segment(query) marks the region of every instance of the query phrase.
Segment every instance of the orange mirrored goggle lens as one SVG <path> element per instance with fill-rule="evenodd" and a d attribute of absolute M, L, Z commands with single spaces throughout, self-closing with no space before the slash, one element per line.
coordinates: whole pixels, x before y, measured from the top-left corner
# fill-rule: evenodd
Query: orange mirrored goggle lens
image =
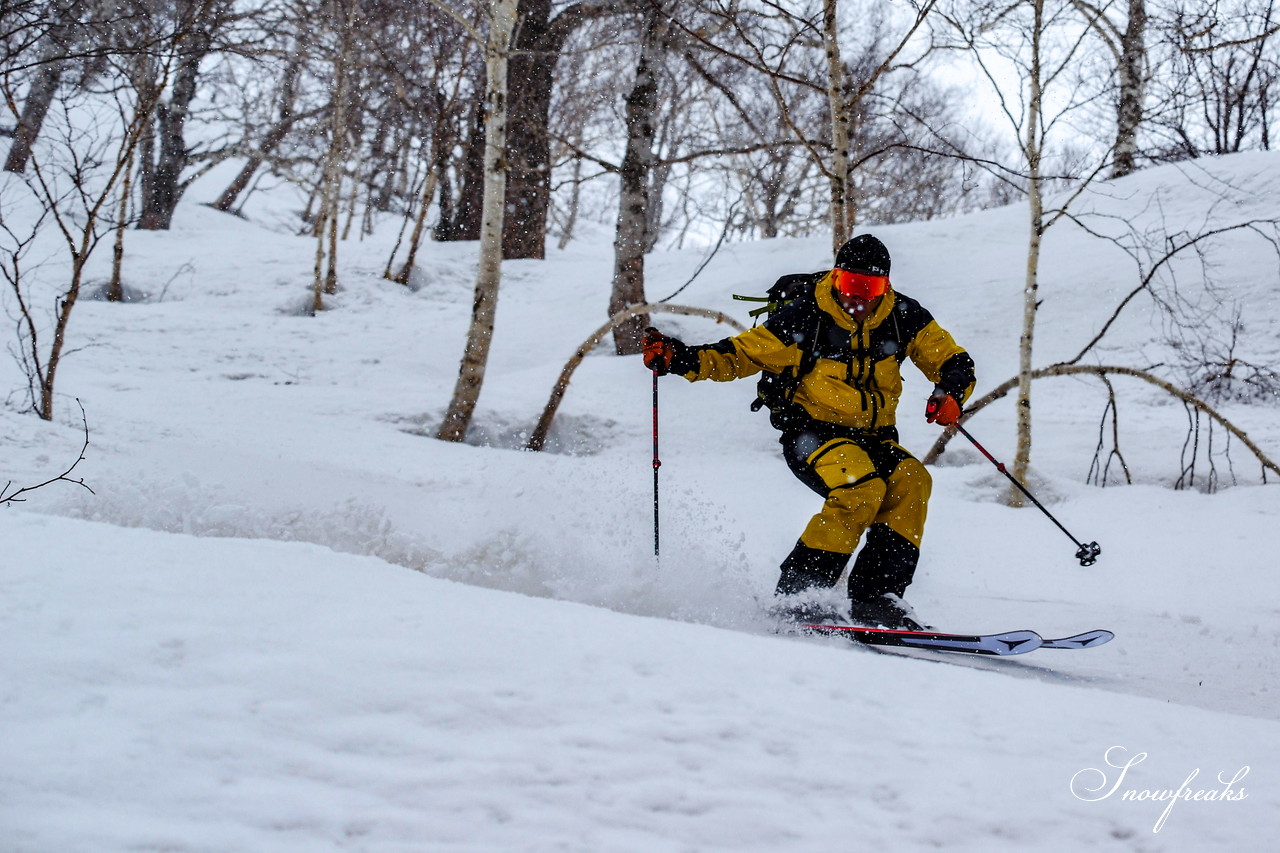
<path fill-rule="evenodd" d="M 847 297 L 868 300 L 876 298 L 884 294 L 889 284 L 888 276 L 878 276 L 852 272 L 837 268 L 832 271 L 833 283 L 837 290 Z"/>

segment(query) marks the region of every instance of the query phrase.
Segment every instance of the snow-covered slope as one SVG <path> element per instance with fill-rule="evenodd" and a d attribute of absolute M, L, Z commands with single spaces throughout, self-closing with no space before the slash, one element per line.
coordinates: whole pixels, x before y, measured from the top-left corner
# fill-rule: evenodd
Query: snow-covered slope
<path fill-rule="evenodd" d="M 1051 379 L 1037 385 L 1033 489 L 1076 535 L 1104 547 L 1095 567 L 1076 565 L 1073 545 L 1038 512 L 1002 507 L 1003 478 L 973 451 L 954 442 L 937 467 L 929 530 L 912 601 L 933 624 L 958 630 L 1036 628 L 1053 635 L 1109 626 L 1119 637 L 1100 649 L 1003 661 L 921 661 L 771 634 L 758 613 L 781 559 L 816 506 L 780 463 L 765 416 L 748 412 L 752 383 L 690 385 L 672 378 L 661 385 L 663 559 L 653 560 L 649 374 L 602 346 L 578 371 L 559 415 L 552 453 L 519 452 L 564 361 L 603 318 L 611 265 L 608 235 L 581 240 L 543 262 L 507 263 L 493 357 L 471 445 L 429 439 L 451 392 L 469 312 L 475 246 L 429 244 L 414 291 L 381 280 L 395 228 L 343 247 L 343 291 L 320 317 L 301 316 L 313 243 L 269 227 L 289 200 L 266 198 L 247 223 L 202 208 L 196 191 L 168 234 L 128 234 L 128 283 L 157 297 L 139 305 L 78 304 L 56 424 L 0 408 L 5 480 L 31 484 L 61 471 L 81 447 L 80 399 L 93 440 L 78 470 L 95 494 L 60 483 L 0 512 L 0 823 L 4 850 L 605 850 L 998 849 L 1264 850 L 1280 817 L 1280 660 L 1273 551 L 1280 496 L 1243 448 L 1214 433 L 1219 494 L 1168 489 L 1182 469 L 1188 414 L 1154 389 L 1118 380 L 1121 447 L 1137 485 L 1085 486 L 1107 395 L 1095 380 Z M 976 357 L 980 394 L 1013 374 L 1021 308 L 1024 214 L 1016 208 L 876 230 L 895 254 L 895 286 L 922 300 Z M 1082 201 L 1093 230 L 1200 228 L 1280 215 L 1276 156 L 1256 154 L 1140 173 Z M 1037 362 L 1073 357 L 1138 283 L 1137 268 L 1123 250 L 1063 221 L 1047 238 Z M 1276 256 L 1256 232 L 1231 232 L 1210 254 L 1212 282 L 1244 309 L 1238 356 L 1276 364 Z M 760 292 L 779 274 L 827 263 L 823 239 L 726 245 L 676 301 L 743 314 L 732 292 Z M 1122 312 L 1095 360 L 1143 367 L 1169 357 L 1167 324 L 1142 294 Z M 1280 440 L 1273 400 L 1221 406 L 1274 459 Z M 704 256 L 690 249 L 649 258 L 649 294 L 662 297 L 685 282 Z M 995 454 L 1012 457 L 1012 408 L 1003 400 L 969 425 Z M 916 413 L 929 389 L 913 376 L 901 409 L 904 444 L 922 454 L 937 435 Z M 659 318 L 662 327 L 697 342 L 729 333 L 706 320 Z M 1178 291 L 1192 303 L 1204 290 L 1199 263 L 1176 268 Z M 1180 788 L 1220 794 L 1173 804 L 1122 795 Z M 17 364 L 2 362 L 0 387 L 24 387 Z M 1123 777 L 1103 757 L 1113 759 L 1146 753 Z"/>
<path fill-rule="evenodd" d="M 1261 850 L 1280 814 L 1274 769 L 1280 762 L 1276 723 L 1068 685 L 1030 659 L 989 673 L 856 651 L 838 645 L 750 635 L 463 586 L 309 545 L 202 539 L 7 512 L 2 521 L 12 562 L 4 572 L 0 800 L 6 851 L 611 851 L 877 849 L 1031 850 Z M 1220 792 L 1247 766 L 1230 791 L 1247 799 L 1175 803 L 1158 834 L 1153 831 L 1169 803 L 1099 798 L 1100 771 L 1124 789 L 1175 789 L 1199 768 L 1190 789 Z M 1104 754 L 1117 764 L 1148 754 L 1121 779 Z"/>

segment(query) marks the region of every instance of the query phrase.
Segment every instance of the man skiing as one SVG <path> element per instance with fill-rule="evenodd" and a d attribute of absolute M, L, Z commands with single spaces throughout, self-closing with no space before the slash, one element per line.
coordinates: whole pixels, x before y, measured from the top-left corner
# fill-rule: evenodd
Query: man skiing
<path fill-rule="evenodd" d="M 902 390 L 901 362 L 908 357 L 935 386 L 926 406 L 926 420 L 946 427 L 956 422 L 976 380 L 973 360 L 915 299 L 895 291 L 889 283 L 890 253 L 879 239 L 863 233 L 842 245 L 832 270 L 780 279 L 769 295 L 786 302 L 761 325 L 713 344 L 689 346 L 650 327 L 643 336 L 644 365 L 658 374 L 676 373 L 690 380 L 730 381 L 763 372 L 756 407 L 769 406 L 771 423 L 779 430 L 783 457 L 796 477 L 825 499 L 782 564 L 776 590 L 779 614 L 804 623 L 832 617 L 819 592 L 836 586 L 865 533 L 865 540 L 848 576 L 849 615 L 855 624 L 913 630 L 922 628 L 903 596 L 916 570 L 932 481 L 924 466 L 897 442 L 896 410 Z"/>

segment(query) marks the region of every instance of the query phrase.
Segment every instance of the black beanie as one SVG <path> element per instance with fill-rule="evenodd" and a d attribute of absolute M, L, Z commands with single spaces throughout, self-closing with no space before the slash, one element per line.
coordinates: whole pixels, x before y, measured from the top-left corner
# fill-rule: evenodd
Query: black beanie
<path fill-rule="evenodd" d="M 840 269 L 872 275 L 889 276 L 891 262 L 888 250 L 880 240 L 869 234 L 862 234 L 846 242 L 837 253 L 835 266 Z"/>

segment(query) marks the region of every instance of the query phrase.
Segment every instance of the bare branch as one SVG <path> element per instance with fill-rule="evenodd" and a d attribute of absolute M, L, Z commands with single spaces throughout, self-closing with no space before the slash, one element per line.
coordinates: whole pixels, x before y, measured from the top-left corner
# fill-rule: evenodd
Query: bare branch
<path fill-rule="evenodd" d="M 1188 36 L 1187 43 L 1182 46 L 1183 53 L 1192 54 L 1212 53 L 1218 50 L 1255 44 L 1266 41 L 1272 36 L 1280 32 L 1280 24 L 1277 24 L 1262 32 L 1248 37 L 1221 42 L 1201 47 L 1193 47 L 1188 42 L 1195 36 Z"/>
<path fill-rule="evenodd" d="M 1264 453 L 1258 445 L 1243 431 L 1201 398 L 1143 369 L 1119 366 L 1057 364 L 1031 372 L 1031 379 L 1078 375 L 1092 375 L 1105 379 L 1110 375 L 1128 376 L 1139 379 L 1163 390 L 1198 412 L 1202 412 L 1221 425 L 1242 442 L 1255 456 L 1264 468 L 1280 475 L 1280 467 Z M 1019 385 L 1019 377 L 1015 376 L 1007 380 L 975 402 L 967 406 L 960 423 L 965 423 L 985 407 L 1002 398 Z M 934 463 L 944 450 L 954 431 L 948 429 L 935 443 L 922 460 L 925 465 Z"/>
<path fill-rule="evenodd" d="M 572 375 L 587 356 L 612 329 L 633 317 L 651 313 L 671 313 L 681 315 L 706 317 L 720 323 L 726 323 L 740 332 L 746 331 L 742 324 L 728 315 L 709 309 L 662 303 L 651 303 L 630 306 L 616 313 L 580 345 L 564 367 L 553 389 L 542 414 L 525 448 L 534 451 L 542 450 L 556 413 L 570 383 Z"/>
<path fill-rule="evenodd" d="M 57 476 L 35 485 L 20 488 L 10 493 L 9 490 L 12 486 L 12 481 L 8 481 L 3 489 L 0 489 L 0 505 L 23 502 L 27 499 L 23 495 L 57 482 L 68 482 L 81 487 L 93 494 L 93 490 L 84 482 L 83 478 L 74 479 L 70 476 L 78 465 L 85 460 L 89 441 L 89 430 L 87 424 L 87 418 L 82 404 L 77 397 L 76 401 L 81 410 L 84 433 L 84 441 L 77 459 L 63 472 Z"/>
<path fill-rule="evenodd" d="M 1099 331 L 1074 357 L 1059 363 L 1063 365 L 1073 365 L 1077 363 L 1102 340 L 1124 310 L 1138 294 L 1149 289 L 1152 281 L 1159 272 L 1184 250 L 1194 247 L 1208 239 L 1230 232 L 1243 229 L 1255 230 L 1261 225 L 1279 225 L 1280 220 L 1272 219 L 1259 219 L 1231 225 L 1200 233 L 1177 242 L 1170 238 L 1168 251 L 1153 264 L 1140 281 L 1118 304 L 1114 311 Z M 1069 216 L 1075 223 L 1088 232 L 1093 235 L 1120 245 L 1115 238 L 1107 237 L 1087 227 L 1078 217 Z M 1133 252 L 1126 247 L 1121 247 L 1133 257 Z"/>

